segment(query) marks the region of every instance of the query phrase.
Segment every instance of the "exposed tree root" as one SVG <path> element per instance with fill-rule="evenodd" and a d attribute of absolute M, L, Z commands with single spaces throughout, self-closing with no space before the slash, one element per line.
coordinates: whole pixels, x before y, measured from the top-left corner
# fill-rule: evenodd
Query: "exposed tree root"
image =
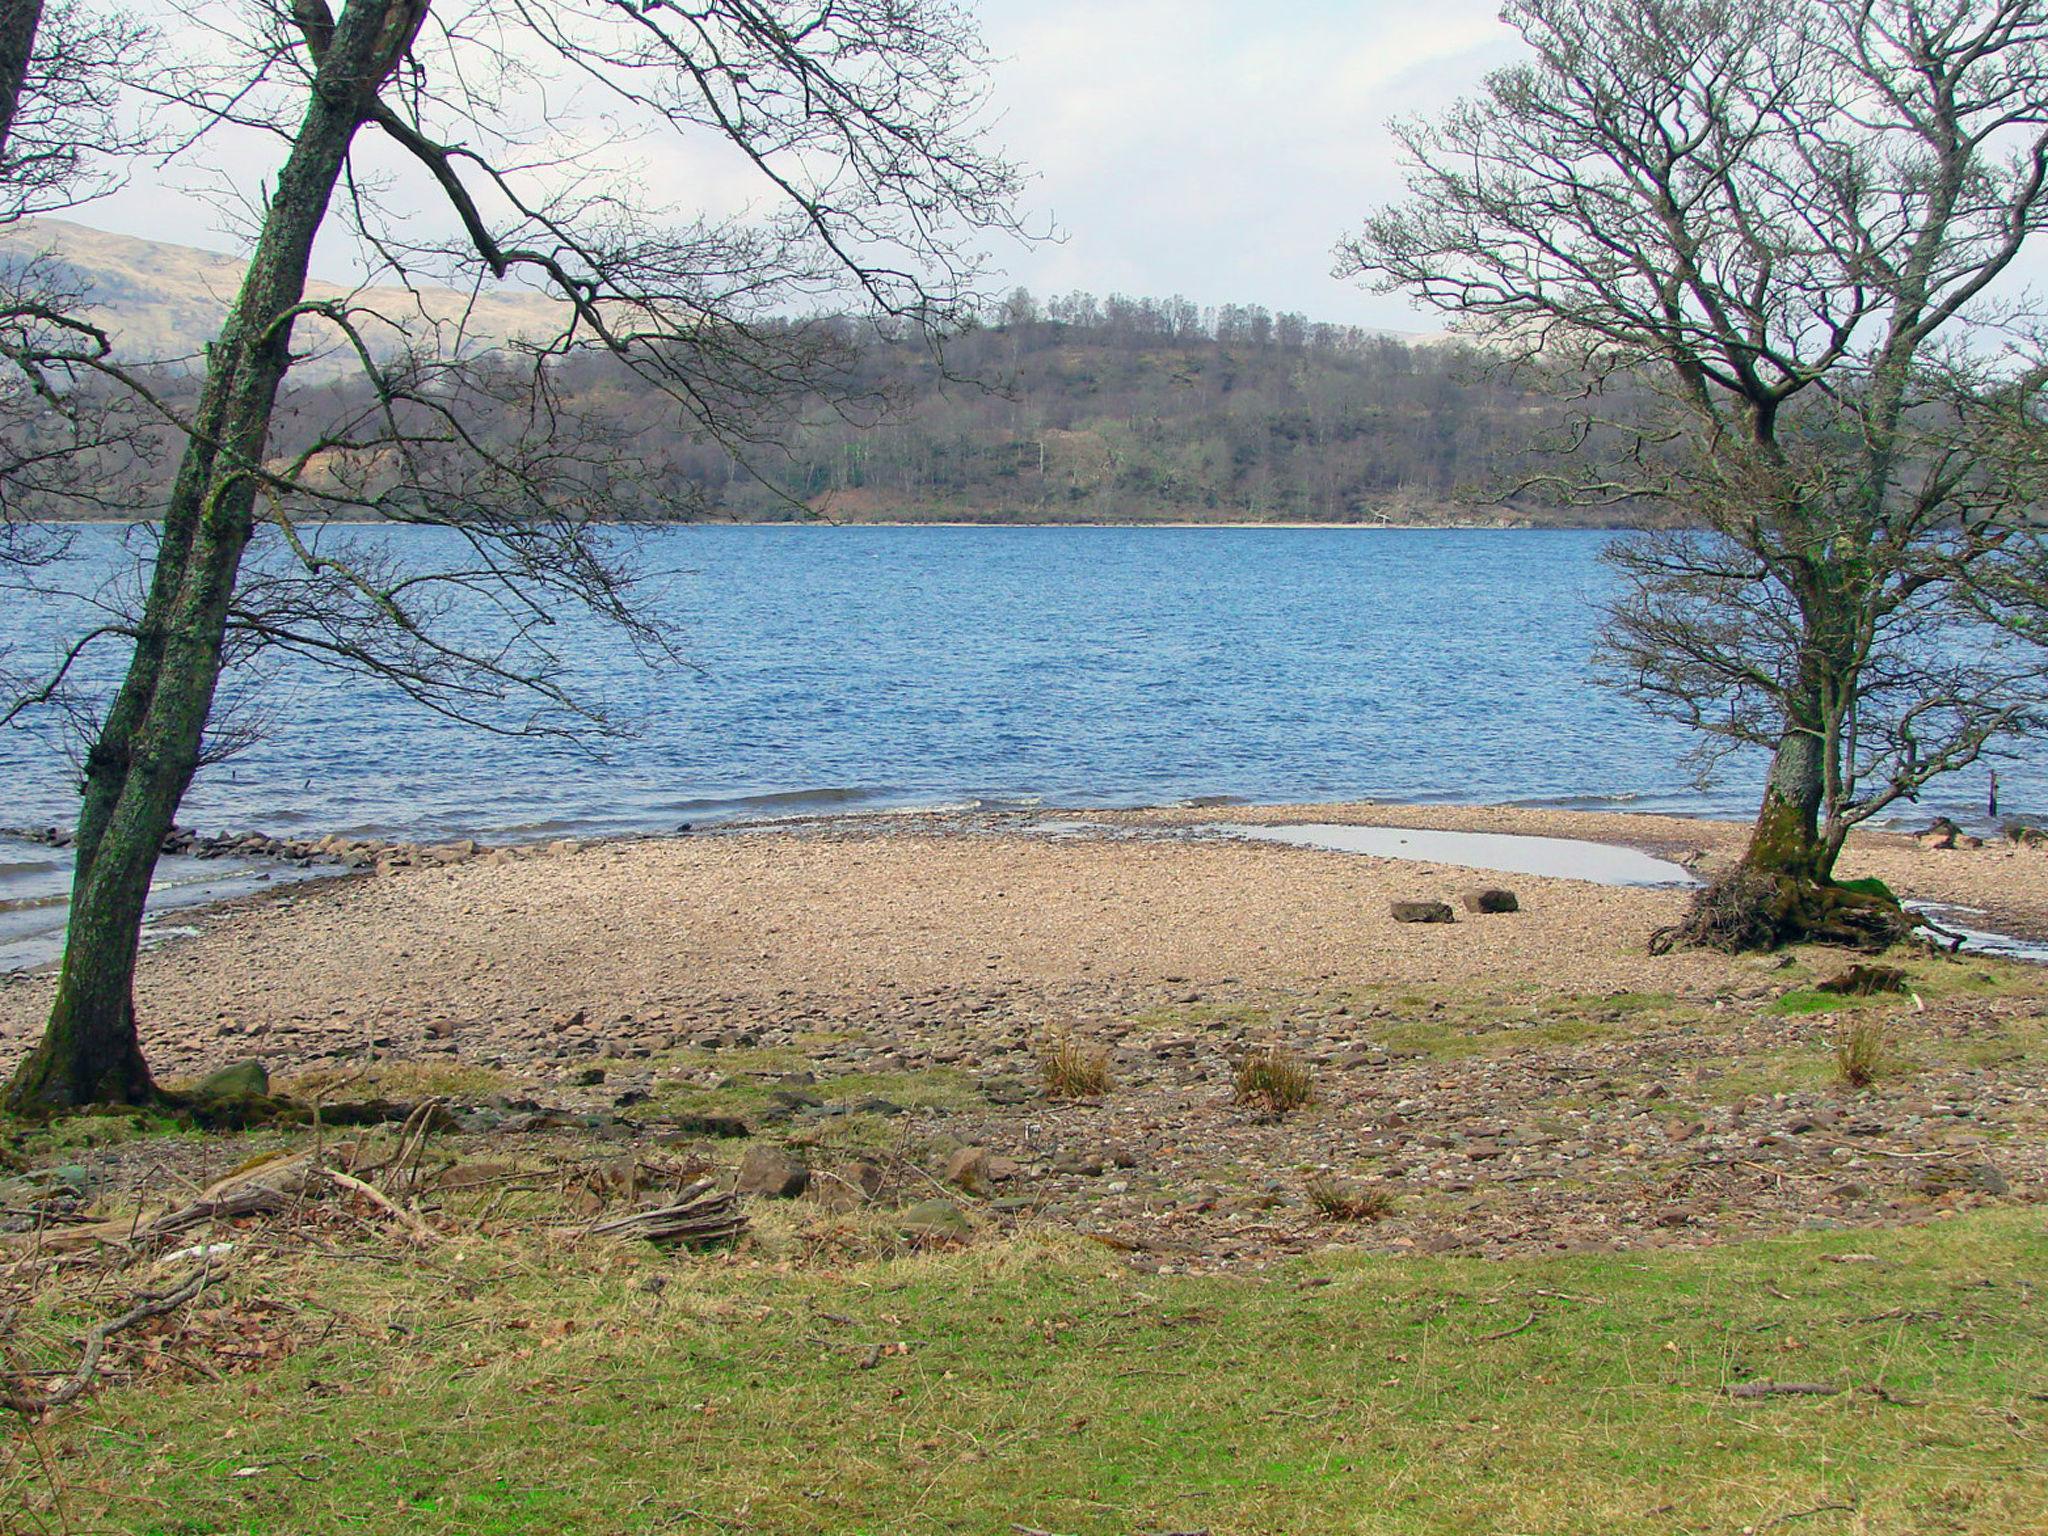
<path fill-rule="evenodd" d="M 1788 873 L 1765 871 L 1745 864 L 1700 889 L 1683 921 L 1657 930 L 1650 939 L 1650 952 L 1661 955 L 1679 947 L 1707 948 L 1729 953 L 1768 951 L 1793 943 L 1821 943 L 1877 954 L 1909 936 L 1920 921 L 1887 896 Z"/>

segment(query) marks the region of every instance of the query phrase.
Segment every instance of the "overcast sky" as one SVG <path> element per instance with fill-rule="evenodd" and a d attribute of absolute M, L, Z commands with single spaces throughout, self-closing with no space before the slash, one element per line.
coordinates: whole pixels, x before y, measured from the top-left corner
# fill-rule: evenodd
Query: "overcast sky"
<path fill-rule="evenodd" d="M 988 44 L 1000 60 L 993 85 L 1000 141 L 1038 174 L 1026 206 L 1057 223 L 1065 239 L 1005 259 L 1009 276 L 1043 294 L 1073 289 L 1248 303 L 1396 329 L 1436 328 L 1397 298 L 1377 296 L 1329 277 L 1332 244 L 1372 205 L 1398 192 L 1398 168 L 1385 124 L 1390 117 L 1435 111 L 1515 54 L 1513 37 L 1498 21 L 1493 0 L 1120 0 L 977 0 Z M 210 166 L 192 162 L 160 175 L 142 174 L 129 188 L 79 213 L 81 221 L 140 236 L 233 250 L 224 222 L 191 202 L 191 190 L 224 176 L 249 187 L 274 166 L 275 146 L 213 148 Z M 327 276 L 341 278 L 347 253 L 329 251 Z"/>

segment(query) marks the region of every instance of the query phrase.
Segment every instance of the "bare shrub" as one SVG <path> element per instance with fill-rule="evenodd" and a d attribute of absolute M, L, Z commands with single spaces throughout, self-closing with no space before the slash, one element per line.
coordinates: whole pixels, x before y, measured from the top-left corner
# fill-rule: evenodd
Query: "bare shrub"
<path fill-rule="evenodd" d="M 1108 1053 L 1061 1030 L 1048 1035 L 1037 1053 L 1044 1088 L 1048 1097 L 1056 1099 L 1099 1098 L 1109 1091 L 1113 1082 Z"/>
<path fill-rule="evenodd" d="M 1274 1114 L 1282 1114 L 1311 1102 L 1314 1096 L 1313 1076 L 1309 1064 L 1298 1054 L 1280 1043 L 1252 1049 L 1238 1059 L 1233 1074 L 1233 1103 L 1255 1106 Z"/>

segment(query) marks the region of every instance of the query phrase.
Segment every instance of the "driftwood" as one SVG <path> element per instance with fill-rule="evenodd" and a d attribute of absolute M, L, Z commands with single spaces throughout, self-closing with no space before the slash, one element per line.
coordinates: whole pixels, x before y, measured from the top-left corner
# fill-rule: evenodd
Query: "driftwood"
<path fill-rule="evenodd" d="M 314 1172 L 312 1153 L 299 1153 L 268 1159 L 235 1171 L 203 1189 L 197 1198 L 185 1204 L 143 1211 L 132 1215 L 58 1230 L 27 1234 L 10 1240 L 16 1244 L 31 1243 L 45 1251 L 62 1253 L 103 1244 L 141 1248 L 217 1218 L 279 1211 L 304 1194 Z"/>
<path fill-rule="evenodd" d="M 0 1404 L 21 1414 L 36 1415 L 67 1404 L 83 1394 L 93 1380 L 108 1339 L 149 1319 L 166 1315 L 196 1298 L 217 1275 L 210 1269 L 204 1268 L 171 1291 L 149 1295 L 123 1314 L 90 1330 L 83 1342 L 83 1352 L 77 1366 L 58 1385 L 46 1391 L 34 1391 L 17 1384 L 0 1383 Z"/>
<path fill-rule="evenodd" d="M 417 1241 L 436 1242 L 442 1240 L 443 1234 L 414 1212 L 393 1200 L 371 1184 L 333 1169 L 319 1168 L 319 1177 L 341 1190 L 361 1197 L 400 1222 Z"/>
<path fill-rule="evenodd" d="M 367 1181 L 324 1165 L 311 1150 L 272 1157 L 239 1169 L 202 1190 L 196 1198 L 181 1205 L 144 1210 L 133 1215 L 14 1238 L 12 1242 L 34 1244 L 45 1252 L 63 1254 L 105 1245 L 141 1250 L 218 1219 L 276 1213 L 288 1210 L 323 1186 L 363 1199 L 402 1225 L 414 1239 L 424 1242 L 438 1241 L 444 1235 L 410 1208 Z M 386 1171 L 407 1184 L 416 1182 L 413 1168 Z M 417 1157 L 418 1142 L 400 1144 L 410 1157 Z"/>
<path fill-rule="evenodd" d="M 715 1179 L 700 1179 L 663 1206 L 642 1209 L 598 1223 L 588 1229 L 593 1233 L 640 1239 L 660 1244 L 674 1242 L 696 1247 L 732 1240 L 744 1232 L 748 1224 L 735 1192 L 717 1190 Z"/>

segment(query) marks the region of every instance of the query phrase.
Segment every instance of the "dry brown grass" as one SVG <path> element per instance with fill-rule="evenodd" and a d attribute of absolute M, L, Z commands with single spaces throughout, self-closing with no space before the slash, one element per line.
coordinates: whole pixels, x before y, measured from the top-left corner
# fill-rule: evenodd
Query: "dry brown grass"
<path fill-rule="evenodd" d="M 1837 1077 L 1844 1085 L 1858 1089 L 1867 1088 L 1890 1069 L 1891 1058 L 1886 1030 L 1881 1019 L 1866 1015 L 1851 1018 L 1837 1030 L 1833 1052 Z"/>
<path fill-rule="evenodd" d="M 1334 1222 L 1376 1222 L 1391 1214 L 1394 1202 L 1392 1194 L 1381 1186 L 1351 1184 L 1327 1175 L 1320 1175 L 1307 1182 L 1306 1191 L 1311 1207 L 1324 1219 Z"/>
<path fill-rule="evenodd" d="M 1233 1103 L 1257 1107 L 1274 1114 L 1282 1114 L 1310 1103 L 1314 1096 L 1313 1076 L 1309 1064 L 1297 1053 L 1282 1044 L 1273 1044 L 1252 1049 L 1238 1059 L 1233 1072 Z"/>
<path fill-rule="evenodd" d="M 1056 1099 L 1077 1099 L 1098 1098 L 1108 1093 L 1113 1083 L 1108 1052 L 1057 1030 L 1048 1035 L 1039 1048 L 1038 1059 L 1044 1088 L 1048 1097 Z"/>

